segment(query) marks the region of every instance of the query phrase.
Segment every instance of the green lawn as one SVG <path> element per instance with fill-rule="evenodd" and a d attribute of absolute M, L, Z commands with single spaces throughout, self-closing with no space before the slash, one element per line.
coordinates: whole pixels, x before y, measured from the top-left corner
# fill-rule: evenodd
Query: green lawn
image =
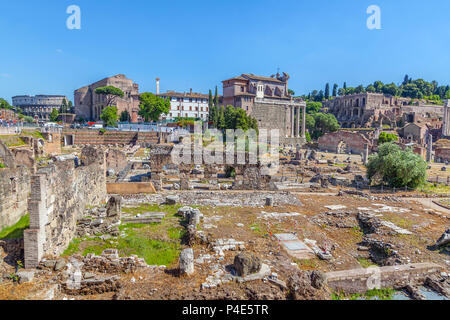
<path fill-rule="evenodd" d="M 63 256 L 68 256 L 76 253 L 80 253 L 85 256 L 89 253 L 100 255 L 105 249 L 112 248 L 118 249 L 120 256 L 136 255 L 142 258 L 150 265 L 160 265 L 171 266 L 177 263 L 182 247 L 181 241 L 186 232 L 184 227 L 181 225 L 183 218 L 177 215 L 178 210 L 181 206 L 169 206 L 165 205 L 161 206 L 149 204 L 141 204 L 136 207 L 126 207 L 122 208 L 122 213 L 137 214 L 142 214 L 146 212 L 163 212 L 167 214 L 161 223 L 147 224 L 124 224 L 119 226 L 119 230 L 125 233 L 125 237 L 119 237 L 116 239 L 101 240 L 99 236 L 73 240 L 63 254 Z"/>
<path fill-rule="evenodd" d="M 29 227 L 29 216 L 28 214 L 24 216 L 17 222 L 17 223 L 12 226 L 8 227 L 5 228 L 0 231 L 0 239 L 18 239 L 23 238 L 23 231 Z"/>

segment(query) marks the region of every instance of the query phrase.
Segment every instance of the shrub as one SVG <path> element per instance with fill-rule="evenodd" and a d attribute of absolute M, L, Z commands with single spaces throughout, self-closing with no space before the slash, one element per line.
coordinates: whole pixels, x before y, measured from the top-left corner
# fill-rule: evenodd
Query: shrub
<path fill-rule="evenodd" d="M 407 186 L 408 188 L 415 189 L 426 182 L 426 174 L 427 164 L 420 156 L 413 153 L 411 149 L 403 150 L 398 146 L 392 143 L 384 143 L 379 148 L 378 154 L 370 156 L 367 166 L 367 177 L 370 179 L 371 183 L 378 184 L 386 184 L 391 187 L 396 187 L 398 188 Z"/>

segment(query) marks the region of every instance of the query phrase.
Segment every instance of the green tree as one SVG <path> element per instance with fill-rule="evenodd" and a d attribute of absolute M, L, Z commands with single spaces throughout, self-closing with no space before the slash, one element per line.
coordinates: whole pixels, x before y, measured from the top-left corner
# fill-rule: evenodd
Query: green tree
<path fill-rule="evenodd" d="M 327 113 L 328 114 L 322 113 L 318 113 L 314 114 L 314 128 L 312 133 L 311 136 L 313 139 L 317 139 L 326 133 L 333 132 L 339 130 L 340 126 L 337 120 L 333 114 Z"/>
<path fill-rule="evenodd" d="M 229 105 L 226 107 L 225 114 L 225 118 L 226 128 L 229 129 L 235 129 L 236 127 L 236 110 L 233 106 Z"/>
<path fill-rule="evenodd" d="M 450 90 L 447 90 L 445 94 L 445 99 L 450 99 Z"/>
<path fill-rule="evenodd" d="M 209 90 L 209 94 L 208 105 L 210 111 L 213 105 L 213 99 L 212 92 L 213 91 Z"/>
<path fill-rule="evenodd" d="M 1 98 L 0 99 L 0 109 L 11 109 L 12 107 L 5 99 Z"/>
<path fill-rule="evenodd" d="M 53 109 L 52 110 L 52 111 L 49 117 L 49 120 L 53 122 L 56 121 L 57 121 L 59 114 L 58 110 L 55 108 Z"/>
<path fill-rule="evenodd" d="M 25 122 L 29 123 L 33 123 L 36 121 L 30 116 L 24 116 L 23 118 Z"/>
<path fill-rule="evenodd" d="M 393 141 L 398 141 L 398 136 L 395 134 L 391 133 L 381 132 L 378 139 L 378 145 L 380 145 L 384 143 L 395 142 Z"/>
<path fill-rule="evenodd" d="M 214 102 L 214 106 L 218 107 L 219 102 L 218 97 L 218 89 L 216 85 L 215 89 Z"/>
<path fill-rule="evenodd" d="M 117 127 L 118 115 L 118 111 L 116 106 L 108 106 L 103 109 L 101 114 L 100 116 L 101 120 L 104 122 L 104 127 Z"/>
<path fill-rule="evenodd" d="M 355 93 L 360 94 L 360 93 L 364 93 L 365 91 L 365 89 L 363 85 L 359 85 L 359 86 L 355 88 Z"/>
<path fill-rule="evenodd" d="M 336 84 L 333 85 L 333 89 L 332 96 L 335 97 L 336 97 L 338 92 L 337 93 L 338 87 L 338 85 Z"/>
<path fill-rule="evenodd" d="M 379 81 L 375 81 L 373 85 L 375 89 L 375 92 L 378 93 L 382 93 L 382 90 L 384 86 L 383 82 Z"/>
<path fill-rule="evenodd" d="M 105 96 L 105 100 L 106 106 L 110 106 L 115 104 L 116 100 L 118 97 L 122 97 L 124 96 L 124 92 L 119 88 L 112 86 L 107 86 L 103 87 L 99 87 L 94 90 L 96 94 Z"/>
<path fill-rule="evenodd" d="M 306 103 L 306 113 L 309 114 L 313 114 L 319 112 L 322 107 L 322 103 L 320 102 L 310 101 Z"/>
<path fill-rule="evenodd" d="M 241 129 L 244 131 L 248 130 L 249 128 L 249 119 L 244 109 L 241 108 L 237 108 L 236 111 L 236 128 L 233 129 Z"/>
<path fill-rule="evenodd" d="M 295 96 L 295 91 L 291 89 L 288 89 L 288 94 L 291 96 Z"/>
<path fill-rule="evenodd" d="M 370 180 L 372 184 L 385 184 L 391 187 L 396 187 L 398 188 L 407 186 L 409 188 L 415 189 L 426 182 L 426 176 L 427 164 L 420 156 L 413 153 L 411 149 L 403 150 L 397 145 L 392 143 L 384 143 L 379 147 L 378 154 L 370 156 L 367 166 L 367 176 Z"/>
<path fill-rule="evenodd" d="M 161 114 L 168 114 L 170 110 L 170 102 L 169 98 L 164 99 L 149 92 L 144 92 L 146 93 L 141 94 L 140 99 L 139 112 L 138 114 L 143 117 L 145 122 L 149 122 L 149 120 L 155 121 L 155 122 L 159 120 Z"/>
<path fill-rule="evenodd" d="M 409 76 L 407 75 L 405 75 L 402 85 L 405 85 L 409 83 Z"/>
<path fill-rule="evenodd" d="M 222 105 L 219 109 L 218 120 L 217 128 L 220 129 L 227 129 L 226 121 L 225 120 L 225 111 L 223 106 Z"/>
<path fill-rule="evenodd" d="M 373 93 L 377 92 L 376 91 L 375 87 L 372 85 L 370 85 L 366 87 L 366 92 Z"/>
<path fill-rule="evenodd" d="M 129 122 L 131 118 L 129 112 L 126 110 L 125 110 L 121 112 L 120 117 L 120 121 L 123 122 Z"/>
<path fill-rule="evenodd" d="M 63 100 L 60 110 L 61 113 L 67 113 L 68 111 L 68 104 L 66 99 L 63 99 Z"/>
<path fill-rule="evenodd" d="M 326 83 L 324 95 L 324 97 L 327 101 L 328 100 L 330 96 L 330 87 L 329 83 Z"/>
<path fill-rule="evenodd" d="M 393 83 L 386 85 L 382 88 L 382 93 L 388 95 L 397 96 L 399 93 L 399 88 Z"/>

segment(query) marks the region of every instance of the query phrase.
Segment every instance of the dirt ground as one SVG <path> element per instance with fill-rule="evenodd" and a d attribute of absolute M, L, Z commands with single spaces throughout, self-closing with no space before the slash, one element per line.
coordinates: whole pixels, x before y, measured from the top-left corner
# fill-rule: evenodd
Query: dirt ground
<path fill-rule="evenodd" d="M 364 234 L 355 217 L 360 208 L 379 208 L 381 204 L 388 208 L 393 208 L 394 212 L 386 211 L 381 213 L 381 218 L 409 231 L 411 235 L 393 234 L 384 236 L 384 240 L 395 245 L 400 255 L 412 263 L 423 262 L 434 262 L 447 267 L 450 259 L 448 255 L 427 249 L 449 227 L 449 220 L 438 215 L 421 203 L 409 200 L 399 201 L 370 200 L 356 196 L 336 196 L 312 194 L 299 194 L 298 197 L 304 206 L 292 206 L 257 208 L 204 207 L 200 209 L 204 216 L 204 220 L 199 229 L 208 233 L 211 239 L 233 239 L 244 242 L 247 251 L 261 258 L 262 261 L 270 266 L 272 272 L 276 272 L 281 280 L 287 281 L 289 276 L 298 269 L 309 270 L 333 271 L 367 267 L 367 263 L 374 264 L 364 252 L 358 251 L 358 244 L 362 241 Z M 233 282 L 222 284 L 217 288 L 202 289 L 201 286 L 207 277 L 214 273 L 211 267 L 218 264 L 225 267 L 232 264 L 237 251 L 225 251 L 223 260 L 214 259 L 210 262 L 195 265 L 195 275 L 178 277 L 178 264 L 176 260 L 165 269 L 139 272 L 135 274 L 121 275 L 122 288 L 118 292 L 87 296 L 67 297 L 78 299 L 286 299 L 286 293 L 275 284 L 259 280 L 240 284 Z M 324 261 L 316 257 L 308 260 L 298 260 L 289 256 L 272 236 L 277 233 L 294 233 L 302 241 L 306 239 L 316 240 L 319 246 L 334 247 L 332 261 Z M 349 218 L 345 220 L 351 226 L 337 227 L 331 224 L 317 223 L 314 219 L 331 210 L 324 206 L 341 205 L 347 206 L 338 212 L 349 212 Z M 22 286 L 29 288 L 29 284 L 15 285 L 13 291 L 8 283 L 0 293 L 5 298 L 18 297 Z M 299 213 L 299 216 L 267 219 L 261 216 L 261 212 L 278 213 Z M 210 248 L 204 245 L 193 245 L 195 259 L 204 254 L 214 255 Z M 182 247 L 187 246 L 181 241 Z"/>

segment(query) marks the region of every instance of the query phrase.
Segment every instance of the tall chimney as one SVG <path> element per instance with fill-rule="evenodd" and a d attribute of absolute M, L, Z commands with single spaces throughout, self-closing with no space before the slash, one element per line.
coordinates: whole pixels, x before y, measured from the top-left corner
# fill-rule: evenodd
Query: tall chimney
<path fill-rule="evenodd" d="M 156 80 L 156 94 L 158 95 L 160 93 L 159 84 L 160 78 L 157 77 Z"/>
<path fill-rule="evenodd" d="M 190 88 L 190 94 L 192 94 L 192 88 Z"/>

